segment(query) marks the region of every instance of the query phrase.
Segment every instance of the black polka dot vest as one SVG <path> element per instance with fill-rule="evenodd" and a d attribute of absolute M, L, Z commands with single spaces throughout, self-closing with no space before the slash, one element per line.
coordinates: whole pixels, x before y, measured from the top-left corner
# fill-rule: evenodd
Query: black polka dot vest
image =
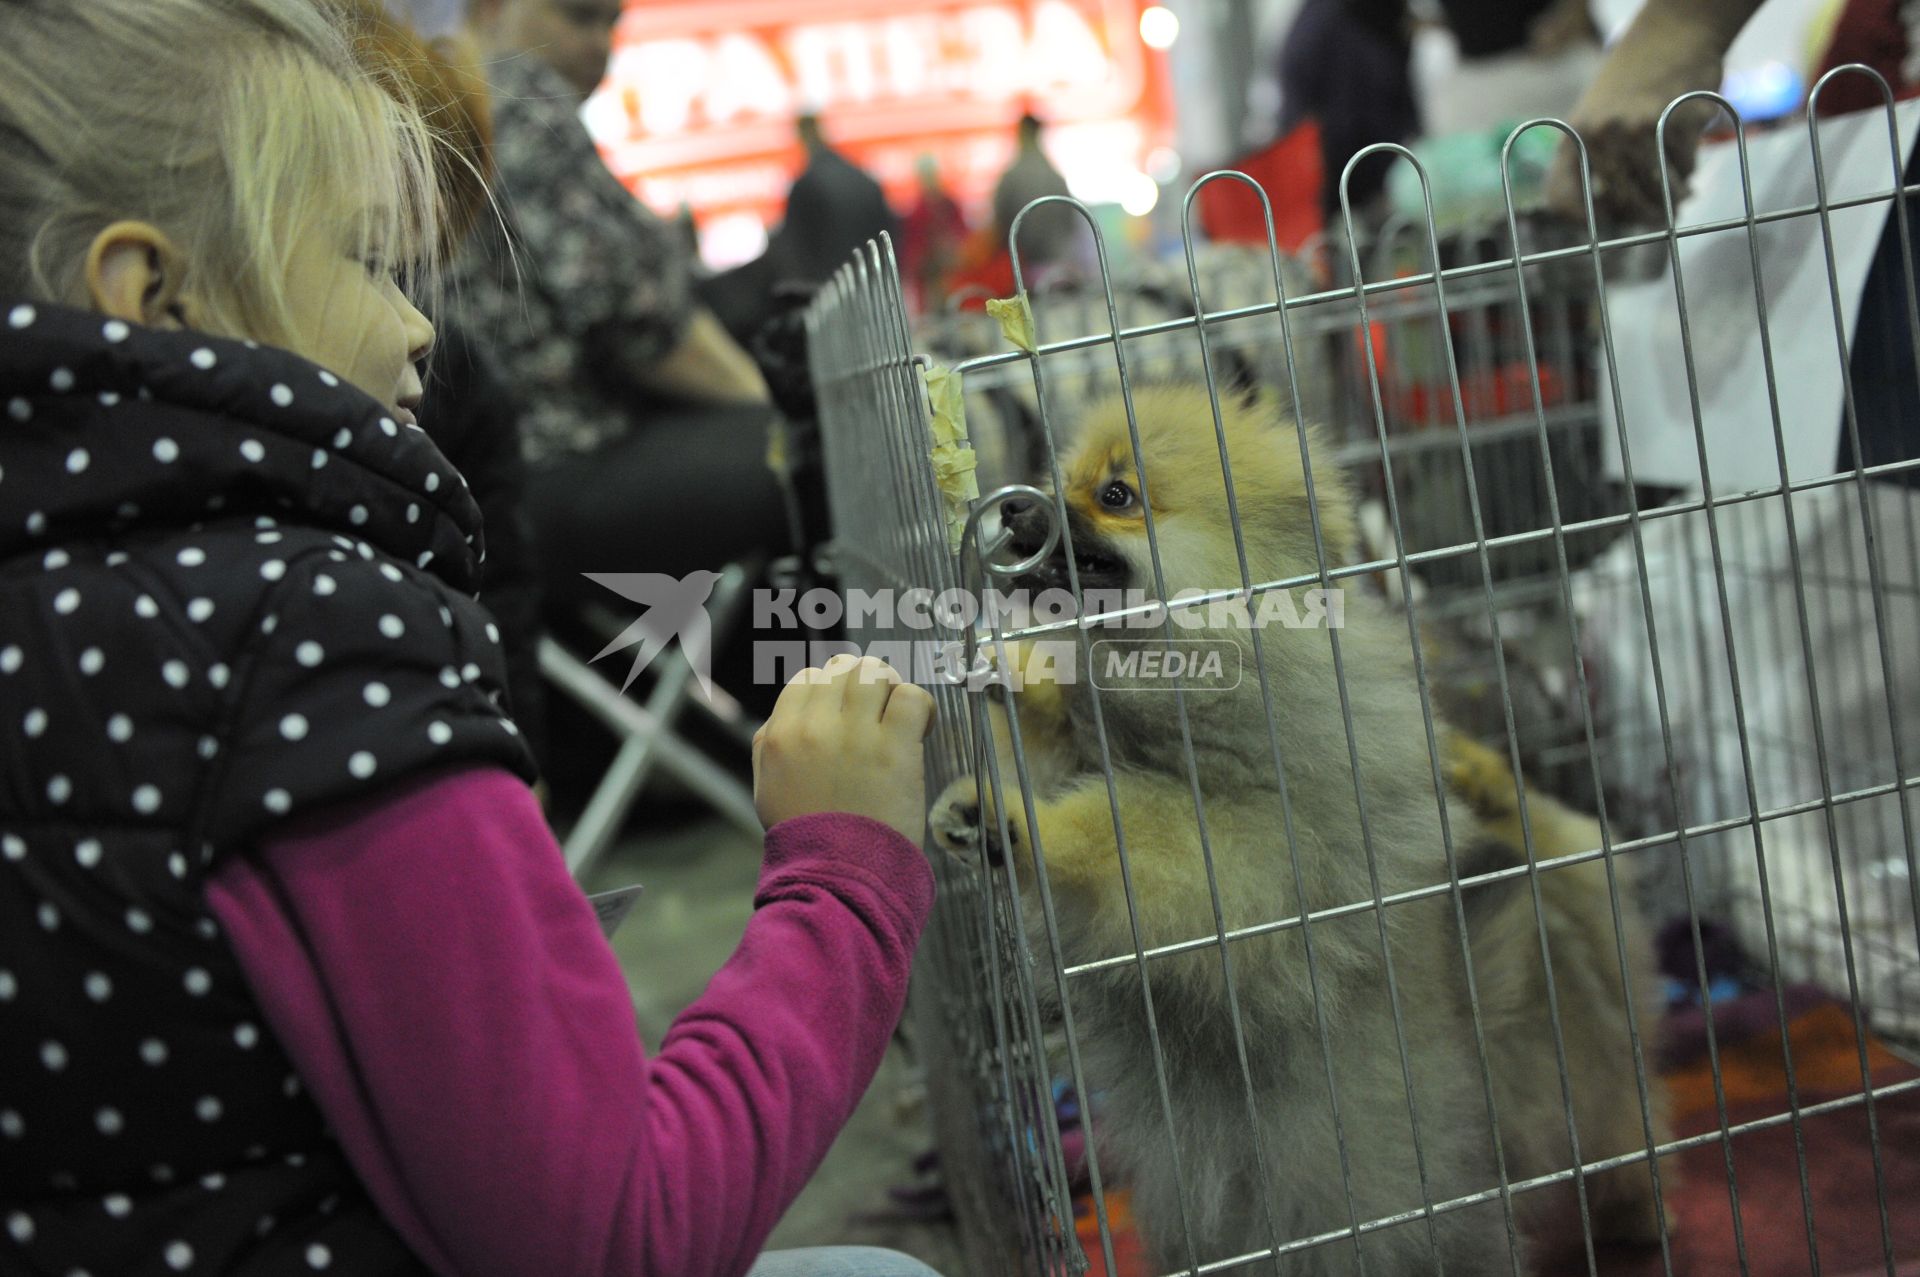
<path fill-rule="evenodd" d="M 453 764 L 500 765 L 530 776 L 532 766 L 503 707 L 504 667 L 491 621 L 472 598 L 481 529 L 465 483 L 424 435 L 324 370 L 286 353 L 192 333 L 152 331 L 65 308 L 0 301 L 0 1274 L 391 1273 L 422 1271 L 368 1199 L 260 1014 L 201 897 L 205 877 L 227 856 L 246 856 L 279 821 L 376 792 L 406 775 Z"/>

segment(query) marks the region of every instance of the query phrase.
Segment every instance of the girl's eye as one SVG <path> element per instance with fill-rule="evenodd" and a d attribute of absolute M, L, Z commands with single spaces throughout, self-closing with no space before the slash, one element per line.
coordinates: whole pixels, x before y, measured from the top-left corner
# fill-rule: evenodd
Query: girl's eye
<path fill-rule="evenodd" d="M 378 281 L 397 282 L 401 279 L 404 268 L 402 263 L 379 254 L 375 254 L 361 258 L 362 264 L 369 276 Z"/>
<path fill-rule="evenodd" d="M 1135 502 L 1135 494 L 1127 484 L 1118 480 L 1112 480 L 1100 491 L 1100 502 L 1108 509 L 1118 510 L 1130 507 Z"/>

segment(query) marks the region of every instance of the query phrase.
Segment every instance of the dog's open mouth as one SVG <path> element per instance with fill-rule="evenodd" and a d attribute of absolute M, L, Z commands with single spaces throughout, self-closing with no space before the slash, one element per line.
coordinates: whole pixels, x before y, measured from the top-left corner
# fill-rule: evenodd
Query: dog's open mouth
<path fill-rule="evenodd" d="M 1074 573 L 1069 573 L 1066 554 L 1058 552 L 1015 580 L 1018 586 L 1032 591 L 1051 590 L 1071 591 L 1076 583 L 1082 595 L 1095 590 L 1111 591 L 1124 589 L 1130 578 L 1130 568 L 1126 561 L 1117 556 L 1095 551 L 1077 553 L 1073 558 Z"/>
<path fill-rule="evenodd" d="M 1003 868 L 1006 862 L 1005 852 L 997 829 L 984 831 L 985 835 L 982 839 L 982 855 L 987 865 L 996 870 Z"/>
<path fill-rule="evenodd" d="M 1035 593 L 1046 590 L 1071 591 L 1077 583 L 1081 597 L 1092 591 L 1123 591 L 1133 576 L 1128 561 L 1112 550 L 1098 532 L 1073 510 L 1068 509 L 1066 526 L 1047 558 L 1014 579 L 1015 587 Z M 1007 546 L 1012 554 L 1026 560 L 1044 550 L 1055 514 L 1033 502 L 1012 499 L 1002 506 L 1001 512 L 1008 535 Z M 1072 553 L 1072 572 L 1068 565 L 1069 545 Z"/>

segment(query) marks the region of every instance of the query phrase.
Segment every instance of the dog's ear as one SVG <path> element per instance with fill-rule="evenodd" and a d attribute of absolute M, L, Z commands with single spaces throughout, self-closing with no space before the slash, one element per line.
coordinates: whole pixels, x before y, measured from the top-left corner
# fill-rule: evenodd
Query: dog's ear
<path fill-rule="evenodd" d="M 1228 349 L 1214 353 L 1215 376 L 1223 406 L 1230 403 L 1247 408 L 1260 408 L 1268 392 L 1253 365 L 1238 350 Z"/>
<path fill-rule="evenodd" d="M 1269 416 L 1281 413 L 1281 405 L 1275 400 L 1270 388 L 1261 383 L 1248 366 L 1243 377 L 1235 378 L 1222 387 L 1223 395 L 1232 392 L 1239 406 L 1251 412 Z"/>

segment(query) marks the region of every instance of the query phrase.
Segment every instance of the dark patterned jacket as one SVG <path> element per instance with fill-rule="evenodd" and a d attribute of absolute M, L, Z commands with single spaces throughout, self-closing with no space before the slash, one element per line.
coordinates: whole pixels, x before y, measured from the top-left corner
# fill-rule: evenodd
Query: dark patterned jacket
<path fill-rule="evenodd" d="M 123 1274 L 419 1271 L 373 1207 L 270 1033 L 202 898 L 205 878 L 226 857 L 247 855 L 281 822 L 445 765 L 497 765 L 532 774 L 514 723 L 502 713 L 503 667 L 494 624 L 474 601 L 480 517 L 462 479 L 421 431 L 396 425 L 374 400 L 291 354 L 195 334 L 153 331 L 73 310 L 0 301 L 0 1272 Z"/>
<path fill-rule="evenodd" d="M 497 219 L 485 216 L 458 264 L 458 280 L 448 298 L 465 330 L 498 356 L 506 379 L 523 400 L 521 424 L 528 461 L 538 464 L 589 452 L 630 432 L 635 378 L 680 342 L 692 309 L 690 253 L 674 229 L 634 197 L 609 170 L 580 116 L 577 97 L 562 77 L 529 54 L 490 64 Z"/>

